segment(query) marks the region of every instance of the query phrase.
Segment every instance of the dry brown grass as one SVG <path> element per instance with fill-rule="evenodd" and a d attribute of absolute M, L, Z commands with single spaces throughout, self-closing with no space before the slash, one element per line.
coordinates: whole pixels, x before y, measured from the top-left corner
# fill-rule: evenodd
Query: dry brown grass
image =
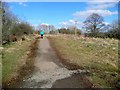
<path fill-rule="evenodd" d="M 97 38 L 77 37 L 72 36 L 68 35 L 58 35 L 54 36 L 50 36 L 48 37 L 51 43 L 59 54 L 66 62 L 71 63 L 78 65 L 81 69 L 86 69 L 91 71 L 91 74 L 89 78 L 96 86 L 101 87 L 118 87 L 115 84 L 117 83 L 118 75 L 118 40 L 114 39 L 108 39 L 110 38 L 105 39 Z"/>

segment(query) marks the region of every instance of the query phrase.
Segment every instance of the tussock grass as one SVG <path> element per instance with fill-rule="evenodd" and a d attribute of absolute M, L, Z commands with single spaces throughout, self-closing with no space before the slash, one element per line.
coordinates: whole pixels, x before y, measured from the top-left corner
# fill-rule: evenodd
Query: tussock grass
<path fill-rule="evenodd" d="M 94 85 L 100 87 L 117 87 L 117 84 L 115 83 L 119 83 L 117 81 L 119 75 L 118 74 L 118 40 L 114 39 L 110 39 L 108 38 L 104 39 L 100 38 L 96 38 L 80 37 L 76 37 L 68 35 L 57 35 L 55 36 L 50 36 L 48 37 L 52 44 L 56 49 L 56 50 L 61 56 L 63 58 L 66 60 L 68 61 L 66 62 L 73 63 L 79 65 L 81 69 L 86 69 L 91 71 L 90 77 L 89 78 Z"/>

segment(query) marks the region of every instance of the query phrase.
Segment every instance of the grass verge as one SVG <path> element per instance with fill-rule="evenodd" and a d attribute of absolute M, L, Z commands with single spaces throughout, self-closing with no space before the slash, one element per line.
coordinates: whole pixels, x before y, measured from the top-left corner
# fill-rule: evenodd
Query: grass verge
<path fill-rule="evenodd" d="M 29 36 L 27 40 L 19 42 L 12 43 L 9 45 L 4 46 L 4 48 L 2 58 L 2 80 L 3 86 L 4 88 L 8 87 L 12 87 L 15 83 L 23 79 L 21 78 L 23 77 L 31 71 L 34 66 L 34 57 L 36 52 L 37 46 L 37 39 L 33 38 L 34 37 Z"/>
<path fill-rule="evenodd" d="M 112 39 L 108 39 L 94 38 L 76 37 L 68 35 L 61 35 L 57 36 L 50 36 L 48 37 L 50 41 L 52 46 L 54 47 L 56 51 L 62 59 L 66 62 L 75 65 L 77 69 L 78 67 L 82 69 L 90 70 L 90 76 L 88 77 L 89 79 L 94 85 L 96 87 L 106 88 L 111 87 L 119 87 L 119 82 L 118 65 L 118 40 Z"/>

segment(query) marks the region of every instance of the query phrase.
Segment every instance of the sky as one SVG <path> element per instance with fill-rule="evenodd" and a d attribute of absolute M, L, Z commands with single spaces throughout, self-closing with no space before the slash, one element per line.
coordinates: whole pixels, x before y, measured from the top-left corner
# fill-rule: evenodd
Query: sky
<path fill-rule="evenodd" d="M 89 1 L 83 2 L 27 2 L 29 1 L 23 2 L 9 2 L 10 9 L 16 16 L 22 20 L 29 22 L 32 25 L 36 27 L 37 26 L 41 24 L 49 25 L 53 25 L 57 28 L 64 27 L 70 25 L 75 25 L 75 21 L 77 21 L 77 25 L 76 26 L 80 28 L 82 27 L 83 23 L 87 17 L 93 13 L 97 13 L 104 17 L 104 23 L 108 24 L 113 22 L 113 21 L 118 19 L 118 12 L 117 1 L 115 0 L 110 1 L 112 2 L 107 2 L 103 0 L 102 1 L 104 2 L 101 2 L 98 0 L 97 1 L 93 0 L 93 2 L 87 2 Z"/>

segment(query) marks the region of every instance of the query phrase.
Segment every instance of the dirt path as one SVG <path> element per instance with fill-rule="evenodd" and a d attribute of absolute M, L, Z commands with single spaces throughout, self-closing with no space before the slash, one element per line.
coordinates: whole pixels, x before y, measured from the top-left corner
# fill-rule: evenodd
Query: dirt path
<path fill-rule="evenodd" d="M 43 38 L 45 39 L 40 39 L 39 42 L 38 48 L 37 55 L 35 59 L 35 66 L 34 70 L 30 75 L 25 77 L 23 81 L 24 82 L 22 82 L 18 85 L 16 85 L 16 87 L 21 88 L 53 88 L 51 87 L 56 88 L 77 88 L 92 87 L 86 82 L 85 82 L 82 75 L 85 71 L 79 70 L 69 70 L 63 66 L 53 49 L 51 47 L 47 38 Z"/>

